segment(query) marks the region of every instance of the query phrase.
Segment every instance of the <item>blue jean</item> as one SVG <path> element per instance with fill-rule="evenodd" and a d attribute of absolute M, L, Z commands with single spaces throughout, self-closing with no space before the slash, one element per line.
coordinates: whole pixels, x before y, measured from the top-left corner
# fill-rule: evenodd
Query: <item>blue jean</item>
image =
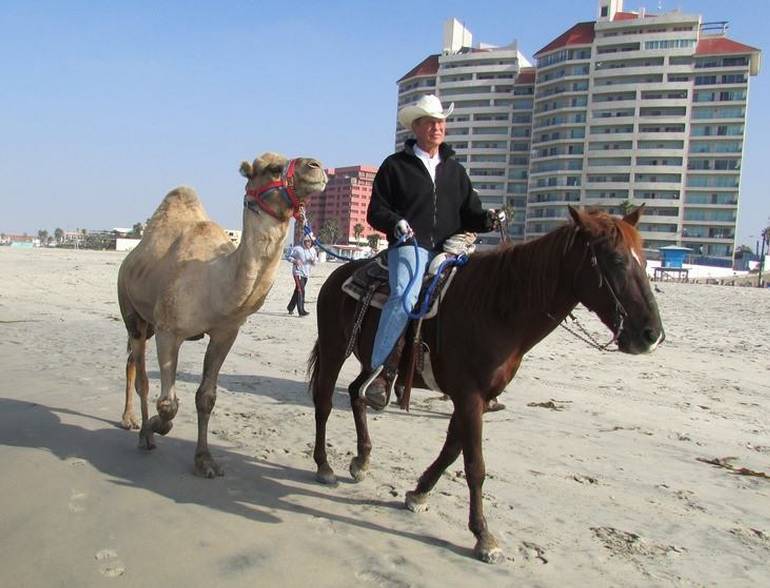
<path fill-rule="evenodd" d="M 388 260 L 390 295 L 382 310 L 374 342 L 371 365 L 374 370 L 383 364 L 392 351 L 408 322 L 408 316 L 403 307 L 402 299 L 411 279 L 415 276 L 412 287 L 409 291 L 406 303 L 407 308 L 413 309 L 418 297 L 426 268 L 435 254 L 423 248 L 415 248 L 411 243 L 398 247 L 394 247 L 388 250 Z"/>

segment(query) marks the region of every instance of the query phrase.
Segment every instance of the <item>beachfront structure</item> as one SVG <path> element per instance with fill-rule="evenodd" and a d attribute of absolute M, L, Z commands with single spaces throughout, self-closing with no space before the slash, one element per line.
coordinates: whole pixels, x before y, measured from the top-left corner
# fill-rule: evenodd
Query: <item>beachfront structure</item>
<path fill-rule="evenodd" d="M 324 191 L 305 202 L 306 213 L 317 238 L 319 233 L 327 223 L 335 224 L 338 230 L 336 243 L 365 243 L 369 235 L 381 235 L 366 222 L 366 214 L 371 196 L 374 177 L 378 168 L 366 164 L 326 169 L 328 182 Z M 299 240 L 301 227 L 297 227 L 295 237 L 295 242 Z M 356 229 L 357 225 L 363 228 L 361 234 L 357 236 Z"/>
<path fill-rule="evenodd" d="M 663 14 L 623 11 L 623 0 L 599 0 L 597 21 L 578 23 L 535 53 L 537 61 L 527 217 L 527 236 L 537 236 L 550 230 L 567 218 L 567 204 L 599 206 L 619 214 L 627 205 L 645 203 L 648 208 L 639 226 L 649 250 L 674 245 L 692 248 L 696 254 L 716 262 L 731 263 L 734 250 L 749 79 L 759 71 L 760 51 L 727 38 L 727 23 L 703 23 L 701 16 L 676 11 Z"/>
<path fill-rule="evenodd" d="M 455 147 L 486 204 L 496 206 L 502 201 L 513 206 L 512 238 L 534 238 L 547 232 L 567 220 L 567 205 L 597 206 L 618 214 L 631 205 L 646 204 L 647 210 L 639 227 L 651 254 L 667 245 L 687 246 L 707 262 L 730 264 L 734 251 L 749 81 L 760 69 L 760 50 L 727 38 L 727 22 L 707 23 L 700 16 L 676 11 L 660 14 L 623 11 L 623 0 L 597 0 L 597 20 L 577 23 L 535 53 L 535 69 L 508 64 L 506 72 L 515 74 L 504 99 L 478 62 L 461 69 L 462 79 L 447 78 L 457 72 L 457 59 L 484 55 L 494 62 L 494 51 L 446 44 L 442 55 L 428 57 L 399 81 L 399 107 L 430 91 L 462 108 L 449 119 L 447 141 Z M 491 114 L 498 119 L 497 141 L 476 136 L 476 125 Z M 490 96 L 476 96 L 476 86 L 489 87 Z M 395 135 L 398 144 L 408 135 L 402 128 Z M 507 99 L 511 106 L 496 111 Z M 488 151 L 493 142 L 501 151 Z M 456 86 L 469 88 L 464 96 Z M 460 43 L 471 43 L 469 34 Z M 479 161 L 492 156 L 493 163 Z"/>
<path fill-rule="evenodd" d="M 519 50 L 515 41 L 503 47 L 482 44 L 472 47 L 472 33 L 454 18 L 445 23 L 442 52 L 427 57 L 398 81 L 398 108 L 414 103 L 424 94 L 437 94 L 446 108 L 454 102 L 454 110 L 447 122 L 446 143 L 455 150 L 457 160 L 464 165 L 485 207 L 511 206 L 509 229 L 514 238 L 524 237 L 528 162 L 529 158 L 534 70 Z M 411 136 L 411 131 L 396 124 L 395 149 L 401 149 L 405 140 Z"/>

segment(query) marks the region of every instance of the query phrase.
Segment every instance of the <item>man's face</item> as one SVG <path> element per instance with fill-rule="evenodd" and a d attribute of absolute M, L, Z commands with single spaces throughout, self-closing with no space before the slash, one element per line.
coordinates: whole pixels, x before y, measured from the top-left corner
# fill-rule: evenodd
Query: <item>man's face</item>
<path fill-rule="evenodd" d="M 444 141 L 446 128 L 446 120 L 429 117 L 422 117 L 413 122 L 412 129 L 415 134 L 418 146 L 426 151 L 431 151 L 437 148 Z"/>

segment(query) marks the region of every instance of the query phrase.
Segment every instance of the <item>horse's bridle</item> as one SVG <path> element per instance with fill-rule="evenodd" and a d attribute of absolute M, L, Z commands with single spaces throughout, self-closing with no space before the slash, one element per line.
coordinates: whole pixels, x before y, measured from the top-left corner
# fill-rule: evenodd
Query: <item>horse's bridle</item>
<path fill-rule="evenodd" d="M 599 343 L 593 336 L 578 320 L 571 311 L 567 315 L 573 322 L 578 331 L 573 330 L 562 322 L 558 323 L 567 331 L 597 349 L 615 351 L 608 349 L 612 344 L 616 343 L 623 331 L 625 320 L 628 314 L 618 297 L 600 262 L 595 249 L 596 245 L 609 238 L 604 236 L 593 240 L 586 240 L 585 246 L 591 265 L 596 271 L 598 278 L 598 289 L 606 286 L 614 302 L 616 318 L 613 322 L 613 336 L 611 340 L 604 344 Z M 550 319 L 557 321 L 552 315 L 548 314 Z M 587 258 L 583 256 L 583 261 Z M 578 269 L 582 266 L 582 261 Z"/>
<path fill-rule="evenodd" d="M 593 241 L 588 241 L 586 245 L 591 255 L 591 265 L 596 269 L 599 279 L 598 287 L 606 286 L 610 293 L 615 305 L 616 320 L 615 321 L 614 337 L 607 345 L 616 342 L 623 330 L 625 320 L 628 314 L 618 297 L 609 279 L 606 277 L 604 269 L 599 262 L 595 249 L 597 243 L 607 239 L 607 236 Z"/>
<path fill-rule="evenodd" d="M 244 206 L 259 214 L 260 212 L 255 206 L 279 221 L 283 220 L 268 204 L 264 199 L 266 195 L 278 191 L 288 202 L 292 210 L 292 215 L 295 219 L 299 219 L 301 213 L 302 205 L 295 191 L 295 170 L 298 159 L 292 159 L 283 172 L 280 180 L 273 181 L 258 189 L 247 189 L 244 198 Z"/>

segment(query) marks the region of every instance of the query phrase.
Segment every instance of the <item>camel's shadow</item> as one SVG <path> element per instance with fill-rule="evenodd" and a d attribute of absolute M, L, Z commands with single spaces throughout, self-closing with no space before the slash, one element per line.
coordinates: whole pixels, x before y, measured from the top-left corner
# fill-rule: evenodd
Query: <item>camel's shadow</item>
<path fill-rule="evenodd" d="M 260 524 L 281 524 L 280 512 L 297 513 L 396 536 L 447 549 L 465 557 L 472 557 L 471 550 L 437 538 L 393 529 L 377 523 L 356 518 L 354 509 L 364 505 L 390 511 L 404 508 L 401 502 L 349 498 L 336 494 L 334 489 L 319 485 L 315 480 L 311 461 L 306 470 L 251 457 L 215 446 L 211 451 L 226 470 L 225 479 L 207 480 L 192 475 L 192 459 L 195 449 L 194 443 L 171 436 L 162 439 L 162 449 L 150 452 L 136 448 L 137 437 L 119 428 L 116 423 L 94 416 L 64 408 L 58 408 L 0 397 L 0 445 L 44 449 L 63 460 L 78 458 L 85 460 L 108 477 L 113 484 L 148 490 L 178 503 L 197 504 L 226 513 L 241 516 Z M 76 425 L 63 423 L 59 414 L 96 420 L 111 425 L 93 430 Z M 350 506 L 350 516 L 324 511 L 324 505 L 330 502 Z M 185 483 L 179 484 L 179 476 L 186 476 Z M 227 491 L 223 492 L 222 484 L 227 483 Z M 309 497 L 314 506 L 306 506 Z"/>

